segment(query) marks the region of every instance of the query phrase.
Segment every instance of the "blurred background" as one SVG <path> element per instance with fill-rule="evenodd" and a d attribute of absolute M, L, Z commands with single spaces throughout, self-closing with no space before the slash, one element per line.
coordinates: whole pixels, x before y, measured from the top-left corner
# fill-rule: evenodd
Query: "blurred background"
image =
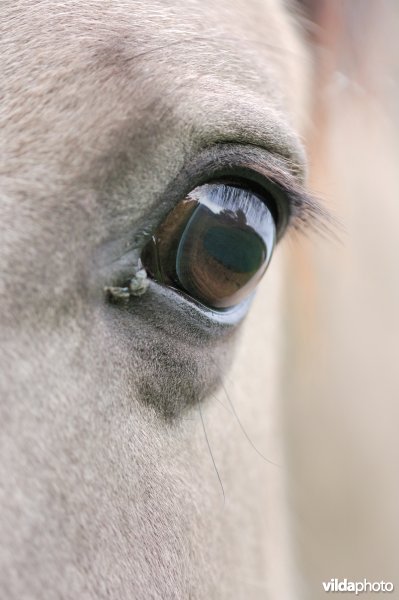
<path fill-rule="evenodd" d="M 288 491 L 296 558 L 301 582 L 301 598 L 309 600 L 327 597 L 320 582 L 334 578 L 358 581 L 391 581 L 397 589 L 387 597 L 399 597 L 399 166 L 399 3 L 394 0 L 317 0 L 306 3 L 312 21 L 306 26 L 313 47 L 316 75 L 312 101 L 314 118 L 309 127 L 306 143 L 310 154 L 310 187 L 325 203 L 343 225 L 334 234 L 299 241 L 291 240 L 286 313 L 290 336 L 286 348 L 288 371 L 281 374 L 284 392 L 283 418 L 288 431 L 286 453 L 289 466 Z M 362 593 L 361 598 L 376 598 L 376 593 Z"/>

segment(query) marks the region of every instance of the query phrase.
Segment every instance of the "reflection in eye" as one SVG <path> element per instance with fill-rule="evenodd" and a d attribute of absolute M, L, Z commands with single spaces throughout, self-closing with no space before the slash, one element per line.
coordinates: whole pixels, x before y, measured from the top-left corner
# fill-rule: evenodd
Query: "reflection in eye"
<path fill-rule="evenodd" d="M 150 275 L 161 283 L 182 289 L 192 297 L 207 306 L 218 309 L 230 308 L 244 300 L 254 289 L 268 266 L 275 243 L 276 229 L 272 215 L 261 196 L 236 184 L 212 183 L 197 187 L 168 214 L 144 249 L 142 257 L 143 263 Z"/>

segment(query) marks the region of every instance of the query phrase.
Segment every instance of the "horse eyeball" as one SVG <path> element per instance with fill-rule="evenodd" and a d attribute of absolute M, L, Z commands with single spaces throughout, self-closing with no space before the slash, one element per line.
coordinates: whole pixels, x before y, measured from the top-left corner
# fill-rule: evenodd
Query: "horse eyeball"
<path fill-rule="evenodd" d="M 182 290 L 201 303 L 209 307 L 222 310 L 230 308 L 240 303 L 252 292 L 265 272 L 270 260 L 276 240 L 276 228 L 272 214 L 262 196 L 236 184 L 212 183 L 197 187 L 171 211 L 157 229 L 143 251 L 142 261 L 150 276 L 159 282 Z"/>

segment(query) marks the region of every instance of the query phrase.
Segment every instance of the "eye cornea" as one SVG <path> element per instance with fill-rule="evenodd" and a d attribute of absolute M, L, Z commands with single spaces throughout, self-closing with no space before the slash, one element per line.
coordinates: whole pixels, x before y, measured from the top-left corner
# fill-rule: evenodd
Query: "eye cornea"
<path fill-rule="evenodd" d="M 338 239 L 339 223 L 319 201 L 308 193 L 298 181 L 271 156 L 268 164 L 260 160 L 259 152 L 252 149 L 252 160 L 239 159 L 237 148 L 223 148 L 222 159 L 218 150 L 217 156 L 205 154 L 203 159 L 185 167 L 166 189 L 164 199 L 136 232 L 134 245 L 125 244 L 130 250 L 111 264 L 119 265 L 107 271 L 107 298 L 112 291 L 112 301 L 139 295 L 135 290 L 131 291 L 132 263 L 144 266 L 146 274 L 156 282 L 163 285 L 165 294 L 181 293 L 181 300 L 190 301 L 213 319 L 232 319 L 245 314 L 251 296 L 268 265 L 275 245 L 286 232 L 308 233 L 313 232 Z M 273 243 L 266 242 L 257 230 L 264 221 L 273 233 Z M 251 265 L 259 266 L 258 270 L 251 269 Z M 148 228 L 148 220 L 154 223 Z"/>
<path fill-rule="evenodd" d="M 153 280 L 180 293 L 185 297 L 215 312 L 232 314 L 247 302 L 267 268 L 275 245 L 287 231 L 329 233 L 334 230 L 334 220 L 326 209 L 303 188 L 304 175 L 297 165 L 282 156 L 272 154 L 263 148 L 239 144 L 222 143 L 209 147 L 187 159 L 184 167 L 166 189 L 163 202 L 159 204 L 159 225 L 154 227 L 150 233 L 146 227 L 145 235 L 148 241 L 143 247 L 141 258 L 146 271 Z M 263 222 L 269 224 L 269 237 L 265 239 L 260 227 Z M 251 223 L 250 217 L 257 213 L 261 218 Z"/>
<path fill-rule="evenodd" d="M 248 182 L 228 180 L 210 182 L 196 187 L 169 213 L 155 231 L 142 252 L 143 263 L 152 278 L 162 284 L 179 289 L 198 302 L 210 308 L 225 311 L 241 303 L 252 293 L 264 274 L 270 261 L 276 241 L 276 222 L 279 213 L 275 203 L 275 198 L 270 190 L 261 190 Z"/>

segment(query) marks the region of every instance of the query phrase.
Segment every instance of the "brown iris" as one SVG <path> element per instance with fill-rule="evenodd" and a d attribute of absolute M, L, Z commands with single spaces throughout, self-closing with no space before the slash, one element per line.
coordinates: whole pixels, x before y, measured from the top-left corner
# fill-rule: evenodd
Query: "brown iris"
<path fill-rule="evenodd" d="M 219 183 L 212 183 L 197 187 L 168 214 L 144 249 L 142 258 L 144 266 L 155 280 L 181 289 L 200 302 L 212 308 L 225 309 L 238 304 L 252 292 L 267 268 L 275 242 L 275 225 L 272 215 L 261 196 L 238 185 Z"/>

